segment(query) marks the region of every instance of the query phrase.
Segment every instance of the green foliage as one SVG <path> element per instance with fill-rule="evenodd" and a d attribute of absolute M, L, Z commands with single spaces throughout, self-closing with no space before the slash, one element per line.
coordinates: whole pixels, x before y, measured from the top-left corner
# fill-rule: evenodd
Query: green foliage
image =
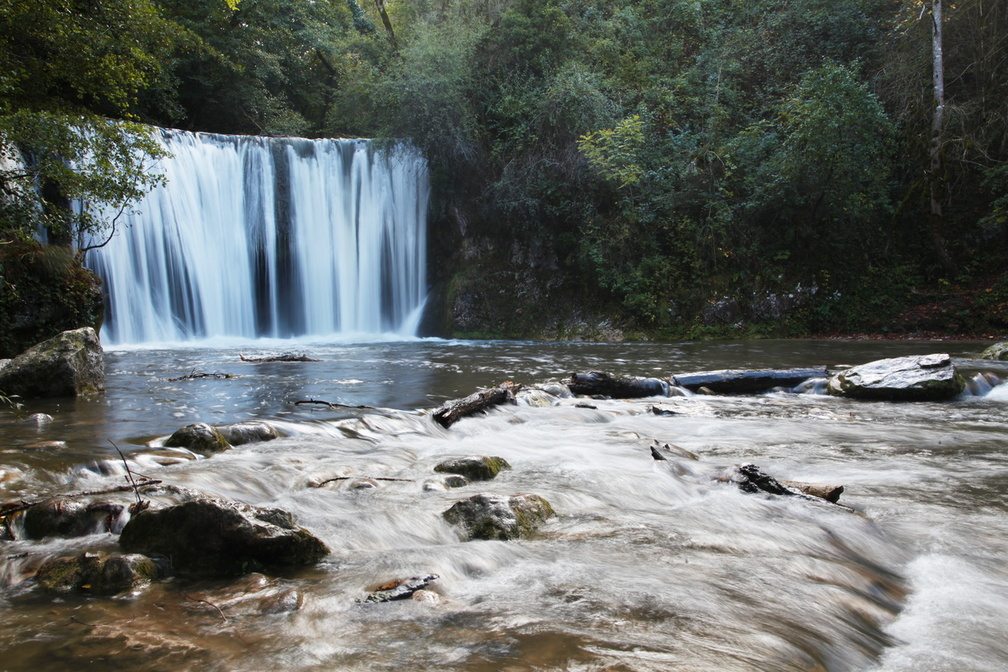
<path fill-rule="evenodd" d="M 636 184 L 641 180 L 643 169 L 638 161 L 638 157 L 644 146 L 643 124 L 639 115 L 633 115 L 622 120 L 613 129 L 602 129 L 582 135 L 578 141 L 578 147 L 595 169 L 605 178 L 614 183 L 620 188 L 625 188 Z"/>

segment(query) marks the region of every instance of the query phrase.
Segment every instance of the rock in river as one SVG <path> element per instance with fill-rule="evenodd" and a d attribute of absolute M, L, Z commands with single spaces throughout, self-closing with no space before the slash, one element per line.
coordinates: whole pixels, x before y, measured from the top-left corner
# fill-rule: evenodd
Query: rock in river
<path fill-rule="evenodd" d="M 965 380 L 957 371 L 948 354 L 921 355 L 878 360 L 842 371 L 830 378 L 827 390 L 832 395 L 871 400 L 914 401 L 934 401 L 951 399 L 961 394 L 965 386 Z"/>
<path fill-rule="evenodd" d="M 105 379 L 103 352 L 94 329 L 86 327 L 62 333 L 30 348 L 16 357 L 0 370 L 0 390 L 9 395 L 19 395 L 25 398 L 90 396 L 104 391 Z"/>
<path fill-rule="evenodd" d="M 265 422 L 243 422 L 225 425 L 218 425 L 213 427 L 232 447 L 249 443 L 269 441 L 279 438 L 279 434 L 273 426 Z"/>
<path fill-rule="evenodd" d="M 992 345 L 983 351 L 980 355 L 980 359 L 996 360 L 1003 361 L 1008 361 L 1008 341 L 1003 341 Z"/>
<path fill-rule="evenodd" d="M 434 471 L 441 473 L 456 474 L 464 476 L 469 481 L 485 481 L 494 479 L 502 470 L 511 469 L 511 465 L 501 457 L 488 456 L 470 457 L 457 458 L 445 461 L 435 466 Z"/>
<path fill-rule="evenodd" d="M 36 572 L 35 581 L 43 589 L 52 592 L 67 592 L 78 591 L 98 595 L 112 595 L 133 589 L 165 575 L 162 566 L 150 558 L 135 554 L 107 556 L 93 553 L 84 553 L 77 556 L 54 557 L 45 561 Z"/>
<path fill-rule="evenodd" d="M 96 533 L 117 532 L 122 524 L 122 518 L 125 507 L 120 504 L 105 502 L 86 502 L 58 498 L 43 502 L 29 508 L 25 511 L 23 520 L 24 536 L 29 539 L 42 539 L 50 537 L 77 537 Z"/>
<path fill-rule="evenodd" d="M 290 513 L 276 509 L 266 509 L 228 501 L 203 498 L 162 509 L 144 511 L 133 517 L 121 532 L 120 545 L 124 551 L 164 556 L 171 560 L 173 568 L 177 573 L 192 576 L 233 576 L 270 568 L 286 568 L 316 564 L 330 551 L 319 539 L 294 523 Z"/>
<path fill-rule="evenodd" d="M 201 453 L 209 453 L 222 452 L 232 446 L 218 429 L 206 423 L 196 423 L 185 426 L 173 433 L 165 442 L 165 447 L 180 447 Z"/>
<path fill-rule="evenodd" d="M 456 503 L 442 515 L 449 523 L 462 527 L 466 540 L 485 539 L 508 540 L 531 536 L 546 520 L 556 515 L 551 505 L 543 497 L 532 494 L 517 494 L 510 497 L 486 494 L 480 494 Z"/>

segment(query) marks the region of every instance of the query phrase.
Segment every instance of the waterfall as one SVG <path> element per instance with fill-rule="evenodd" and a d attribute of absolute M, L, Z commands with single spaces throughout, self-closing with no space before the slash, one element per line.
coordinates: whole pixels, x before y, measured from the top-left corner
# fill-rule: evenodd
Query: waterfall
<path fill-rule="evenodd" d="M 412 148 L 403 144 L 381 149 L 366 140 L 275 139 L 159 130 L 160 139 L 171 156 L 158 162 L 166 181 L 119 218 L 116 234 L 105 247 L 89 252 L 88 265 L 103 281 L 108 295 L 102 340 L 114 344 L 189 340 L 220 336 L 285 338 L 305 335 L 415 333 L 425 296 L 426 215 L 429 193 L 426 161 Z"/>

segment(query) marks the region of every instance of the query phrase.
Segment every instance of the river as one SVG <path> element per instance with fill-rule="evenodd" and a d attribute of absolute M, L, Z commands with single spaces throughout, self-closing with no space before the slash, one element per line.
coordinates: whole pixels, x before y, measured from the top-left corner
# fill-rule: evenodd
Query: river
<path fill-rule="evenodd" d="M 755 396 L 691 396 L 627 401 L 558 399 L 552 407 L 508 406 L 442 430 L 422 410 L 506 379 L 534 385 L 591 369 L 650 376 L 722 368 L 855 364 L 889 356 L 937 351 L 965 359 L 982 347 L 977 343 L 776 341 L 658 344 L 580 344 L 419 340 L 379 342 L 255 341 L 121 349 L 106 352 L 107 392 L 100 400 L 26 403 L 25 412 L 51 414 L 48 423 L 0 409 L 0 499 L 4 501 L 122 483 L 122 466 L 110 441 L 122 448 L 134 471 L 185 488 L 287 510 L 333 550 L 318 567 L 278 577 L 214 582 L 171 580 L 116 598 L 47 595 L 25 581 L 46 555 L 116 548 L 112 534 L 60 540 L 0 542 L 0 669 L 13 671 L 119 667 L 134 670 L 830 670 L 1006 670 L 1008 662 L 1008 385 L 945 403 L 894 404 L 779 391 Z M 531 540 L 463 542 L 439 514 L 454 502 L 478 492 L 541 494 L 559 514 Z M 209 458 L 160 448 L 161 439 L 190 422 L 230 423 L 252 418 L 270 421 L 285 435 L 276 441 L 241 446 Z M 735 465 L 752 462 L 778 478 L 844 484 L 843 506 L 744 493 L 717 479 Z M 423 489 L 439 460 L 460 455 L 501 455 L 513 466 L 492 482 L 447 491 Z M 368 584 L 432 572 L 438 603 L 358 604 Z M 300 609 L 266 614 L 243 594 L 296 591 Z M 238 358 L 293 350 L 308 353 L 319 362 L 250 364 Z M 334 476 L 384 477 L 380 487 L 353 491 L 344 480 L 316 489 L 309 483 Z M 653 439 L 684 449 L 669 462 L 655 462 L 648 451 Z M 317 398 L 371 409 L 333 409 L 294 402 Z M 964 361 L 968 373 L 981 366 L 1006 379 L 1008 366 Z M 231 376 L 170 381 L 194 372 Z M 666 417 L 649 412 L 655 402 L 676 413 Z"/>

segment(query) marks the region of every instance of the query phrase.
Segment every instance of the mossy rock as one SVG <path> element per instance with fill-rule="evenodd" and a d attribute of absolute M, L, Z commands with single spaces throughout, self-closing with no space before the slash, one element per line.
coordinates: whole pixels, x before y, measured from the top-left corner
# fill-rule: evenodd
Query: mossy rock
<path fill-rule="evenodd" d="M 95 330 L 88 327 L 63 332 L 24 351 L 0 369 L 0 389 L 7 395 L 17 395 L 28 398 L 49 398 L 91 396 L 104 391 L 105 377 L 103 352 Z"/>
<path fill-rule="evenodd" d="M 205 423 L 196 423 L 185 426 L 173 433 L 165 442 L 165 447 L 181 447 L 200 453 L 215 453 L 225 451 L 232 446 L 218 429 Z"/>
<path fill-rule="evenodd" d="M 84 553 L 79 555 L 50 558 L 41 565 L 35 576 L 36 584 L 45 591 L 58 593 L 77 592 L 99 595 L 112 595 L 131 590 L 162 577 L 164 573 L 161 568 L 153 559 L 136 554 L 107 556 L 91 553 Z"/>
<path fill-rule="evenodd" d="M 534 535 L 545 521 L 557 515 L 547 500 L 540 496 L 532 494 L 517 494 L 509 497 L 485 494 L 478 494 L 468 499 L 456 503 L 442 514 L 446 521 L 461 528 L 466 540 L 509 540 L 529 537 Z"/>
<path fill-rule="evenodd" d="M 1008 361 L 1008 341 L 1002 341 L 992 345 L 983 351 L 980 355 L 980 359 L 984 359 L 1002 361 Z"/>
<path fill-rule="evenodd" d="M 435 466 L 434 470 L 440 473 L 457 474 L 463 476 L 470 481 L 486 481 L 494 479 L 502 470 L 511 469 L 511 465 L 503 458 L 495 456 L 469 457 L 457 458 L 445 461 Z"/>

